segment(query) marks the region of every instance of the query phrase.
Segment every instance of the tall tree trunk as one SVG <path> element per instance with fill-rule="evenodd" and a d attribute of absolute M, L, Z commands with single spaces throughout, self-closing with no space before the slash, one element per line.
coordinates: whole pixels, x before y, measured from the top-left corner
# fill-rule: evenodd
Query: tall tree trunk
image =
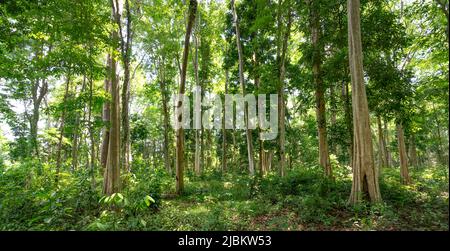
<path fill-rule="evenodd" d="M 208 130 L 207 133 L 207 143 L 208 151 L 206 163 L 205 167 L 206 167 L 210 168 L 212 165 L 212 150 L 213 146 L 212 141 L 212 135 L 211 130 Z"/>
<path fill-rule="evenodd" d="M 92 76 L 90 76 L 89 81 L 89 102 L 88 119 L 88 123 L 90 142 L 90 149 L 91 147 L 90 156 L 90 162 L 88 159 L 88 166 L 90 167 L 91 181 L 91 186 L 92 190 L 95 190 L 96 186 L 95 173 L 96 162 L 95 164 L 96 157 L 95 152 L 95 144 L 94 129 L 94 125 L 92 121 L 92 115 L 93 103 L 92 105 L 93 99 L 93 83 Z"/>
<path fill-rule="evenodd" d="M 110 134 L 111 106 L 111 102 L 109 101 L 104 103 L 103 108 L 102 116 L 103 122 L 105 125 L 102 130 L 102 138 L 101 163 L 102 167 L 105 168 L 106 166 L 108 156 L 109 142 Z M 110 78 L 112 66 L 112 61 L 111 56 L 112 55 L 108 54 L 107 59 L 107 68 L 108 75 L 104 83 L 104 89 L 106 93 L 111 93 L 111 78 Z"/>
<path fill-rule="evenodd" d="M 442 131 L 440 123 L 438 118 L 437 111 L 434 104 L 433 103 L 432 107 L 434 111 L 433 113 L 435 122 L 436 122 L 437 135 L 438 142 L 437 153 L 438 157 L 437 159 L 439 164 L 449 164 L 447 163 L 448 158 L 445 157 L 444 154 L 445 151 L 444 148 L 441 135 L 441 131 Z"/>
<path fill-rule="evenodd" d="M 261 93 L 260 75 L 259 72 L 259 57 L 257 52 L 258 48 L 254 51 L 253 55 L 254 75 L 254 82 L 256 87 L 258 91 L 258 93 Z M 260 136 L 258 137 L 259 147 L 259 155 L 258 168 L 261 175 L 264 173 L 262 171 L 263 167 L 263 140 L 261 140 Z M 258 127 L 258 135 L 262 135 L 261 134 L 261 129 L 262 128 Z M 258 114 L 264 113 L 265 115 L 265 111 L 260 111 L 258 110 Z M 228 82 L 228 74 L 226 77 L 226 78 Z M 260 107 L 258 103 L 257 110 Z M 254 37 L 254 35 L 251 36 Z"/>
<path fill-rule="evenodd" d="M 194 116 L 196 125 L 194 129 L 195 131 L 195 143 L 194 166 L 194 170 L 197 175 L 201 174 L 200 151 L 201 151 L 200 147 L 201 147 L 199 134 L 202 127 L 202 114 L 200 109 L 200 114 L 195 114 Z M 193 59 L 195 82 L 196 86 L 202 87 L 199 80 L 198 59 L 198 40 L 199 30 L 198 17 L 195 26 L 195 31 L 193 34 L 192 38 L 194 42 L 195 52 Z M 200 96 L 196 95 L 197 100 L 194 102 L 199 104 L 202 100 L 202 96 L 200 92 Z M 200 105 L 198 108 L 201 108 L 201 103 Z M 194 111 L 197 113 L 197 110 Z M 200 91 L 203 92 L 203 90 Z"/>
<path fill-rule="evenodd" d="M 234 0 L 231 0 L 231 5 L 236 35 L 236 40 L 238 52 L 239 68 L 239 78 L 242 97 L 243 95 L 245 98 L 245 93 L 244 66 L 244 61 L 242 48 L 240 40 L 240 36 L 239 23 Z M 247 147 L 248 161 L 248 167 L 250 175 L 254 176 L 255 172 L 254 162 L 253 149 L 252 136 L 251 131 L 248 126 L 248 103 L 246 103 L 244 109 L 244 118 L 246 130 Z"/>
<path fill-rule="evenodd" d="M 62 142 L 64 133 L 65 123 L 65 118 L 67 110 L 66 105 L 67 100 L 68 96 L 70 81 L 70 72 L 67 77 L 66 82 L 65 92 L 63 100 L 63 110 L 61 118 L 60 126 L 59 131 L 60 129 L 60 134 L 59 134 L 57 151 L 56 164 L 56 168 L 55 183 L 58 184 L 61 165 L 61 160 Z"/>
<path fill-rule="evenodd" d="M 407 159 L 407 156 L 405 143 L 403 126 L 401 122 L 397 122 L 397 131 L 398 145 L 399 153 L 400 165 L 400 169 L 401 179 L 403 184 L 410 184 L 411 180 L 409 174 Z"/>
<path fill-rule="evenodd" d="M 335 96 L 335 86 L 331 86 L 330 89 L 330 103 L 331 121 L 331 125 L 333 129 L 336 125 L 337 116 L 336 118 L 337 111 L 337 104 Z M 337 156 L 338 154 L 338 146 L 335 142 L 331 142 L 330 149 L 330 150 L 333 154 Z"/>
<path fill-rule="evenodd" d="M 165 58 L 163 58 L 161 63 L 159 67 L 161 72 L 160 86 L 162 95 L 162 111 L 163 115 L 164 131 L 163 153 L 164 155 L 164 163 L 165 167 L 168 172 L 169 173 L 173 173 L 172 172 L 169 153 L 169 114 L 167 105 L 168 99 L 168 93 L 166 84 L 165 71 Z"/>
<path fill-rule="evenodd" d="M 351 194 L 349 200 L 350 203 L 355 204 L 361 202 L 365 196 L 372 202 L 377 202 L 381 201 L 381 195 L 378 182 L 378 174 L 374 164 L 373 149 L 367 100 L 363 75 L 363 68 L 360 20 L 360 0 L 348 0 L 348 33 L 349 55 L 349 62 L 351 75 L 352 89 L 354 140 L 352 167 L 353 171 L 353 177 Z"/>
<path fill-rule="evenodd" d="M 386 141 L 385 144 L 386 148 L 387 162 L 387 167 L 391 167 L 392 165 L 392 157 L 391 153 L 389 149 L 390 142 L 389 135 L 389 129 L 388 127 L 387 120 L 385 117 L 384 122 L 384 128 Z"/>
<path fill-rule="evenodd" d="M 121 144 L 121 161 L 124 170 L 129 171 L 130 167 L 130 136 L 129 113 L 130 91 L 130 69 L 132 38 L 132 23 L 130 7 L 129 0 L 125 0 L 126 22 L 126 42 L 122 37 L 121 42 L 123 50 L 122 52 L 124 69 L 124 76 L 122 92 L 122 136 L 123 136 Z M 120 22 L 120 19 L 117 21 Z"/>
<path fill-rule="evenodd" d="M 33 105 L 32 115 L 30 119 L 30 138 L 31 150 L 34 151 L 35 157 L 40 158 L 39 148 L 39 144 L 37 136 L 38 136 L 38 127 L 40 116 L 40 108 L 41 104 L 48 92 L 48 83 L 46 79 L 38 79 L 31 84 L 32 105 Z M 42 57 L 44 47 L 43 43 L 36 51 L 35 57 Z M 48 53 L 52 52 L 52 44 L 48 48 Z M 41 86 L 39 82 L 41 82 Z"/>
<path fill-rule="evenodd" d="M 284 91 L 285 69 L 285 65 L 287 50 L 288 40 L 290 35 L 291 23 L 291 11 L 290 2 L 287 2 L 288 6 L 287 21 L 286 30 L 283 38 L 281 52 L 281 58 L 279 58 L 280 67 L 279 72 L 278 97 L 279 95 L 279 124 L 280 136 L 279 140 L 280 150 L 280 174 L 282 177 L 285 176 L 286 168 L 285 139 L 285 95 Z M 281 25 L 281 20 L 279 20 L 279 24 Z M 280 25 L 277 29 L 281 29 Z M 278 7 L 281 8 L 281 6 Z"/>
<path fill-rule="evenodd" d="M 312 69 L 315 87 L 316 107 L 316 114 L 318 131 L 319 145 L 319 163 L 324 170 L 326 176 L 331 177 L 332 173 L 327 140 L 326 117 L 325 99 L 324 96 L 325 90 L 325 86 L 323 82 L 321 69 L 322 63 L 322 57 L 323 45 L 321 45 L 321 36 L 320 19 L 317 6 L 311 3 L 311 32 L 313 48 L 312 65 Z"/>
<path fill-rule="evenodd" d="M 222 171 L 225 172 L 227 171 L 227 141 L 225 125 L 225 117 L 222 121 L 222 132 L 223 136 L 222 149 Z M 225 96 L 228 92 L 228 88 L 229 74 L 228 69 L 225 69 Z M 223 105 L 223 114 L 225 114 L 225 102 Z"/>
<path fill-rule="evenodd" d="M 110 116 L 111 123 L 109 135 L 109 143 L 107 159 L 104 175 L 104 179 L 103 194 L 110 195 L 120 191 L 120 149 L 121 145 L 120 128 L 120 85 L 119 78 L 117 74 L 117 64 L 116 59 L 112 56 L 111 59 L 111 69 L 110 73 L 111 85 L 111 93 Z M 113 29 L 112 34 L 112 40 L 115 44 L 119 44 L 119 37 L 117 31 Z M 113 14 L 116 19 L 119 14 L 119 5 L 112 3 Z M 113 56 L 117 48 L 112 47 L 112 54 Z"/>
<path fill-rule="evenodd" d="M 182 122 L 182 114 L 180 111 L 177 121 L 179 127 L 176 131 L 176 193 L 180 195 L 183 193 L 184 187 L 184 130 L 181 124 Z M 188 21 L 186 31 L 184 44 L 184 48 L 182 60 L 182 67 L 180 79 L 180 83 L 179 94 L 185 94 L 185 89 L 186 75 L 188 59 L 189 51 L 189 45 L 193 24 L 195 20 L 196 16 L 197 8 L 197 0 L 190 0 L 189 4 L 188 17 Z M 177 104 L 177 109 L 182 109 L 182 100 L 179 100 Z"/>
<path fill-rule="evenodd" d="M 48 83 L 45 79 L 40 81 L 38 80 L 33 84 L 32 89 L 32 99 L 33 105 L 32 116 L 30 122 L 30 127 L 31 147 L 35 154 L 35 156 L 39 158 L 39 146 L 37 137 L 38 131 L 38 124 L 40 117 L 40 107 L 42 102 L 44 98 L 48 92 Z M 39 82 L 41 82 L 42 86 L 39 85 Z"/>

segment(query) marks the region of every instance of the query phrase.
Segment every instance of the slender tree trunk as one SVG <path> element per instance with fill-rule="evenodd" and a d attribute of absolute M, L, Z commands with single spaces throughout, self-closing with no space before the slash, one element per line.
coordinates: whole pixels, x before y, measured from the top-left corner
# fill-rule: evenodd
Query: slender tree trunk
<path fill-rule="evenodd" d="M 193 59 L 194 70 L 195 80 L 196 86 L 200 86 L 199 76 L 198 63 L 198 38 L 199 32 L 198 17 L 196 21 L 194 36 L 193 34 L 192 38 L 194 43 L 195 51 L 195 53 Z M 200 136 L 199 134 L 200 129 L 196 127 L 195 130 L 195 143 L 194 166 L 194 170 L 197 175 L 200 175 L 201 173 L 200 152 L 201 150 Z M 198 124 L 202 129 L 202 125 L 201 122 L 202 118 L 201 109 L 200 110 L 200 114 L 193 115 L 196 116 L 197 121 L 193 122 Z M 197 98 L 196 102 L 201 102 L 202 98 L 202 96 L 200 92 L 200 96 L 195 98 Z"/>
<path fill-rule="evenodd" d="M 403 184 L 410 184 L 411 180 L 409 174 L 406 149 L 404 135 L 403 125 L 399 122 L 398 124 L 397 122 L 397 129 L 398 145 L 399 149 L 400 169 L 401 179 Z"/>
<path fill-rule="evenodd" d="M 387 153 L 384 136 L 383 134 L 383 130 L 380 117 L 378 114 L 377 118 L 378 134 L 379 142 L 379 146 L 380 164 L 380 169 L 387 166 Z"/>
<path fill-rule="evenodd" d="M 164 130 L 163 155 L 164 153 L 164 163 L 165 167 L 168 172 L 169 173 L 173 173 L 172 172 L 169 153 L 169 115 L 167 104 L 168 100 L 168 94 L 166 85 L 165 70 L 165 58 L 163 58 L 161 63 L 159 67 L 161 71 L 160 88 L 161 88 L 162 98 L 162 103 Z"/>
<path fill-rule="evenodd" d="M 37 158 L 38 157 L 39 159 L 39 145 L 37 137 L 38 131 L 38 124 L 40 117 L 40 107 L 42 102 L 48 91 L 48 83 L 46 80 L 42 80 L 42 85 L 43 86 L 39 87 L 39 80 L 38 80 L 33 84 L 32 89 L 32 98 L 33 106 L 32 115 L 30 123 L 30 128 L 31 146 Z"/>
<path fill-rule="evenodd" d="M 254 81 L 255 85 L 258 90 L 259 93 L 261 93 L 260 75 L 259 72 L 259 60 L 258 53 L 254 51 L 253 55 L 254 75 Z M 259 155 L 258 168 L 261 175 L 263 174 L 262 169 L 263 169 L 262 164 L 263 166 L 263 140 L 259 137 L 258 141 L 259 143 Z M 258 135 L 261 135 L 261 129 L 262 128 L 258 127 Z M 258 114 L 263 113 L 265 113 L 265 111 L 260 111 L 258 110 Z M 226 77 L 228 82 L 228 74 Z M 259 105 L 256 108 L 259 109 Z"/>
<path fill-rule="evenodd" d="M 31 150 L 34 151 L 35 157 L 40 158 L 39 146 L 38 137 L 37 139 L 38 133 L 38 127 L 40 116 L 40 108 L 41 104 L 48 92 L 48 83 L 46 79 L 38 79 L 34 82 L 32 82 L 31 87 L 32 103 L 33 107 L 32 114 L 30 121 L 30 138 Z M 44 44 L 36 51 L 36 57 L 41 57 L 44 49 Z M 51 44 L 48 48 L 48 52 L 51 52 L 52 47 Z M 41 81 L 42 85 L 39 84 Z"/>
<path fill-rule="evenodd" d="M 286 31 L 285 31 L 283 40 L 282 44 L 281 53 L 280 63 L 278 92 L 279 98 L 279 124 L 280 136 L 279 140 L 280 148 L 280 174 L 282 177 L 285 176 L 286 171 L 286 167 L 285 140 L 285 95 L 284 91 L 285 69 L 285 65 L 287 50 L 288 40 L 290 35 L 291 23 L 291 10 L 289 5 L 288 7 Z M 277 27 L 280 29 L 282 27 Z"/>
<path fill-rule="evenodd" d="M 57 151 L 56 164 L 56 171 L 55 182 L 57 185 L 59 181 L 59 177 L 61 166 L 61 160 L 62 142 L 64 133 L 65 123 L 65 118 L 67 110 L 66 105 L 67 100 L 68 96 L 70 81 L 70 72 L 67 77 L 66 83 L 65 92 L 63 100 L 63 106 L 64 106 L 61 118 L 60 126 L 59 131 L 60 129 L 60 134 L 59 134 Z"/>
<path fill-rule="evenodd" d="M 130 90 L 130 68 L 132 39 L 132 35 L 133 35 L 131 27 L 132 23 L 129 0 L 125 0 L 126 20 L 126 43 L 122 38 L 122 43 L 124 50 L 122 53 L 123 54 L 124 76 L 122 92 L 122 136 L 123 134 L 121 149 L 121 161 L 123 165 L 123 170 L 130 171 L 130 137 L 129 114 Z M 118 21 L 120 22 L 120 18 Z"/>
<path fill-rule="evenodd" d="M 233 152 L 232 157 L 231 159 L 233 164 L 236 165 L 236 157 L 240 157 L 238 156 L 240 155 L 236 154 L 237 149 L 237 145 L 235 131 L 233 130 L 231 134 L 232 138 L 233 146 Z"/>
<path fill-rule="evenodd" d="M 212 146 L 213 148 L 212 139 L 212 135 L 211 130 L 208 130 L 207 133 L 207 143 L 208 151 L 206 163 L 206 167 L 210 168 L 212 165 Z"/>
<path fill-rule="evenodd" d="M 227 171 L 227 141 L 225 125 L 225 117 L 222 121 L 222 132 L 223 136 L 222 149 L 222 171 L 225 172 Z M 225 96 L 228 92 L 228 89 L 229 73 L 227 68 L 225 71 Z M 225 102 L 223 105 L 223 114 L 225 114 Z"/>
<path fill-rule="evenodd" d="M 102 138 L 101 163 L 102 167 L 105 168 L 106 166 L 108 155 L 109 144 L 110 132 L 111 102 L 109 101 L 104 103 L 103 108 L 103 115 L 102 113 L 103 122 L 105 125 L 102 130 Z M 112 66 L 112 60 L 110 55 L 108 53 L 107 60 L 108 75 L 104 83 L 104 89 L 106 93 L 111 93 L 111 78 L 110 78 Z"/>
<path fill-rule="evenodd" d="M 364 199 L 364 195 L 372 202 L 377 202 L 381 201 L 381 195 L 378 182 L 378 174 L 374 164 L 373 149 L 367 100 L 363 75 L 363 68 L 360 20 L 360 0 L 348 0 L 348 33 L 349 55 L 349 62 L 351 75 L 352 89 L 353 118 L 354 136 L 353 158 L 352 163 L 353 175 L 352 188 L 349 202 L 353 204 L 359 203 Z"/>
<path fill-rule="evenodd" d="M 181 112 L 177 119 L 178 126 L 180 125 L 176 132 L 176 193 L 179 195 L 183 193 L 184 187 L 184 130 L 181 124 L 182 122 L 182 114 Z M 184 46 L 183 56 L 182 61 L 182 69 L 180 79 L 180 83 L 179 94 L 185 94 L 185 89 L 186 75 L 188 59 L 189 49 L 189 45 L 193 24 L 195 20 L 197 11 L 197 0 L 189 0 L 189 9 L 188 20 L 185 37 Z M 182 109 L 182 100 L 179 100 L 177 104 L 177 109 Z"/>
<path fill-rule="evenodd" d="M 333 129 L 335 127 L 337 118 L 336 117 L 337 111 L 337 107 L 335 95 L 335 86 L 331 86 L 330 89 L 330 103 L 331 121 L 331 125 Z M 335 142 L 331 142 L 330 149 L 331 152 L 337 156 L 338 154 L 338 146 Z"/>
<path fill-rule="evenodd" d="M 387 120 L 385 118 L 384 120 L 384 128 L 386 141 L 385 144 L 386 148 L 387 163 L 387 167 L 391 167 L 392 165 L 392 157 L 391 153 L 389 149 L 390 142 L 389 135 L 389 129 L 387 124 Z"/>
<path fill-rule="evenodd" d="M 242 48 L 240 40 L 240 36 L 239 23 L 237 14 L 235 6 L 234 0 L 231 0 L 231 4 L 236 35 L 236 40 L 238 52 L 239 66 L 239 78 L 242 97 L 243 95 L 245 98 L 245 90 L 244 69 L 244 61 Z M 253 149 L 252 136 L 251 131 L 248 126 L 248 103 L 245 104 L 244 111 L 244 118 L 246 129 L 247 148 L 248 160 L 248 167 L 250 175 L 254 176 L 255 172 L 254 163 Z"/>
<path fill-rule="evenodd" d="M 321 38 L 320 19 L 317 7 L 313 3 L 311 6 L 311 28 L 312 42 L 314 50 L 312 60 L 312 68 L 314 80 L 315 87 L 316 107 L 316 112 L 318 132 L 319 144 L 319 163 L 324 169 L 326 176 L 331 177 L 332 173 L 329 154 L 327 138 L 325 98 L 324 97 L 325 90 L 325 86 L 323 82 L 321 69 L 322 61 L 321 56 L 322 58 L 323 45 L 321 45 Z"/>
<path fill-rule="evenodd" d="M 91 147 L 90 156 L 90 164 L 88 159 L 88 166 L 90 166 L 91 180 L 91 186 L 92 190 L 95 190 L 96 186 L 95 173 L 96 161 L 95 163 L 96 158 L 95 151 L 95 143 L 94 130 L 94 126 L 92 121 L 92 115 L 93 103 L 92 105 L 93 97 L 93 83 L 92 76 L 90 76 L 89 81 L 89 102 L 88 119 L 88 123 L 90 142 L 90 149 Z"/>
<path fill-rule="evenodd" d="M 442 142 L 441 131 L 442 131 L 440 123 L 438 118 L 437 111 L 433 103 L 432 107 L 434 111 L 434 119 L 436 123 L 437 134 L 438 144 L 437 153 L 438 157 L 437 159 L 439 164 L 449 164 L 447 163 L 448 157 L 447 159 L 444 155 L 445 150 Z"/>

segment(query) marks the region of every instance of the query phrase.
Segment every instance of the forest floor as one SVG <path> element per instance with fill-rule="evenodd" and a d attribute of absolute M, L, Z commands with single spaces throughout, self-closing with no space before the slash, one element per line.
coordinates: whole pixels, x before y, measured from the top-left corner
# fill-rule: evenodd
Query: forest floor
<path fill-rule="evenodd" d="M 449 209 L 448 202 L 448 180 L 438 178 L 443 170 L 435 169 L 413 170 L 412 174 L 416 181 L 410 186 L 400 185 L 397 177 L 398 169 L 384 169 L 383 180 L 381 187 L 385 202 L 377 205 L 371 205 L 363 204 L 356 207 L 347 205 L 346 201 L 349 194 L 351 183 L 349 179 L 339 178 L 335 181 L 322 182 L 313 172 L 292 173 L 282 180 L 275 175 L 252 181 L 235 174 L 219 175 L 205 175 L 199 178 L 192 178 L 187 182 L 185 195 L 180 197 L 171 197 L 162 200 L 158 213 L 154 214 L 150 222 L 159 230 L 333 230 L 345 231 L 350 230 L 448 230 Z"/>
<path fill-rule="evenodd" d="M 136 167 L 134 173 L 124 177 L 124 189 L 121 194 L 111 197 L 101 197 L 101 175 L 98 176 L 96 191 L 90 190 L 90 175 L 85 171 L 64 174 L 57 189 L 51 182 L 53 175 L 39 175 L 39 168 L 43 168 L 43 174 L 49 174 L 52 168 L 31 163 L 12 166 L 0 173 L 0 230 L 193 230 L 197 231 L 224 230 L 370 230 L 449 230 L 448 223 L 449 218 L 448 167 L 411 168 L 412 185 L 405 186 L 400 183 L 398 168 L 385 168 L 381 170 L 380 185 L 383 202 L 375 205 L 365 204 L 350 206 L 347 202 L 351 187 L 351 174 L 347 167 L 334 168 L 334 180 L 325 179 L 319 167 L 298 167 L 288 171 L 284 178 L 274 173 L 261 177 L 250 178 L 245 172 L 233 171 L 223 174 L 218 171 L 213 171 L 197 176 L 188 171 L 185 177 L 185 193 L 181 196 L 174 196 L 174 178 L 163 170 L 151 168 L 144 164 L 140 168 Z"/>

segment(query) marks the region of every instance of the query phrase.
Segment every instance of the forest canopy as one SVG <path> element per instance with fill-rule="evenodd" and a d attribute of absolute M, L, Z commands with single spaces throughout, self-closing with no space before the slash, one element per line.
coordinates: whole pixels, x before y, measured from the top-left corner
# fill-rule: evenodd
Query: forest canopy
<path fill-rule="evenodd" d="M 449 91 L 449 0 L 109 0 L 0 0 L 0 230 L 448 230 L 449 137 L 448 133 Z"/>

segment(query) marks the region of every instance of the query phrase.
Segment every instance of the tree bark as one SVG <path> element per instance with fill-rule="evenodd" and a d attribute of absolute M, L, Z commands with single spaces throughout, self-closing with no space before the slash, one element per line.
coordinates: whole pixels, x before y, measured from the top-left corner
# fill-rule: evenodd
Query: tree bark
<path fill-rule="evenodd" d="M 111 95 L 110 116 L 111 124 L 110 128 L 107 160 L 104 175 L 104 180 L 103 193 L 106 195 L 111 195 L 120 191 L 120 149 L 121 145 L 120 128 L 120 87 L 119 78 L 117 74 L 117 63 L 115 57 L 111 56 L 111 69 L 110 73 L 111 85 Z M 113 14 L 116 19 L 119 14 L 119 7 L 116 0 L 116 4 L 112 3 Z M 119 38 L 117 31 L 113 29 L 112 34 L 112 41 L 118 44 Z M 114 55 L 117 48 L 113 47 L 111 55 Z"/>
<path fill-rule="evenodd" d="M 93 97 L 93 83 L 92 76 L 90 76 L 89 81 L 89 104 L 88 119 L 88 123 L 90 142 L 90 146 L 91 150 L 90 155 L 90 162 L 88 159 L 88 166 L 90 167 L 91 181 L 91 186 L 92 190 L 95 190 L 96 186 L 95 173 L 96 162 L 95 164 L 96 157 L 95 152 L 95 146 L 94 125 L 92 121 L 92 117 L 93 103 L 92 105 Z"/>
<path fill-rule="evenodd" d="M 384 119 L 384 127 L 386 142 L 385 142 L 387 157 L 387 167 L 391 167 L 392 165 L 392 156 L 390 151 L 389 148 L 390 141 L 389 136 L 389 129 L 387 123 L 387 119 Z"/>
<path fill-rule="evenodd" d="M 166 85 L 165 72 L 165 58 L 162 58 L 161 63 L 159 66 L 161 73 L 160 85 L 162 97 L 162 106 L 164 129 L 164 140 L 163 144 L 164 164 L 166 169 L 169 173 L 173 173 L 172 172 L 169 153 L 169 143 L 170 145 L 169 138 L 169 114 L 167 105 L 168 99 L 168 94 Z"/>
<path fill-rule="evenodd" d="M 111 101 L 104 102 L 102 116 L 103 122 L 105 125 L 102 130 L 102 138 L 101 163 L 102 167 L 105 168 L 106 166 L 108 155 L 110 132 L 110 122 L 111 110 L 110 112 L 111 105 Z M 104 83 L 104 89 L 106 93 L 111 93 L 111 78 L 110 78 L 112 66 L 112 60 L 110 55 L 108 53 L 107 60 L 107 68 L 108 75 Z"/>
<path fill-rule="evenodd" d="M 411 183 L 411 179 L 409 175 L 408 165 L 407 160 L 407 156 L 405 143 L 403 126 L 401 122 L 397 122 L 397 132 L 398 144 L 399 152 L 400 166 L 400 170 L 401 180 L 403 184 L 409 184 Z"/>
<path fill-rule="evenodd" d="M 239 69 L 239 78 L 241 91 L 241 95 L 245 97 L 245 91 L 244 68 L 244 61 L 242 48 L 240 40 L 239 22 L 235 6 L 235 1 L 231 0 L 231 5 L 236 35 L 236 42 L 238 51 Z M 254 176 L 255 172 L 254 163 L 253 149 L 252 136 L 251 131 L 248 127 L 248 103 L 245 104 L 244 111 L 244 118 L 246 129 L 247 150 L 248 158 L 248 168 L 250 175 Z"/>
<path fill-rule="evenodd" d="M 316 114 L 318 131 L 319 147 L 319 163 L 324 170 L 326 176 L 331 178 L 332 174 L 327 138 L 325 98 L 324 99 L 325 87 L 322 77 L 322 73 L 321 69 L 322 65 L 322 58 L 321 60 L 323 48 L 321 44 L 321 35 L 320 20 L 317 6 L 313 4 L 311 6 L 311 31 L 313 50 L 312 65 L 312 69 L 315 87 L 316 109 Z"/>
<path fill-rule="evenodd" d="M 222 132 L 223 136 L 222 149 L 222 171 L 225 172 L 227 171 L 227 141 L 225 125 L 225 119 L 223 119 L 222 122 Z M 229 73 L 227 68 L 225 71 L 225 96 L 228 92 L 228 89 Z M 225 103 L 224 101 L 223 108 L 223 114 L 225 114 Z"/>
<path fill-rule="evenodd" d="M 331 116 L 330 123 L 331 121 L 331 126 L 333 129 L 336 124 L 337 116 L 336 118 L 337 110 L 337 104 L 335 96 L 335 86 L 331 86 L 330 89 L 330 108 Z M 338 147 L 336 143 L 335 142 L 331 142 L 330 149 L 331 153 L 337 156 L 338 154 Z"/>
<path fill-rule="evenodd" d="M 348 31 L 349 59 L 352 87 L 352 92 L 354 140 L 352 167 L 353 171 L 353 177 L 351 194 L 349 200 L 350 203 L 355 204 L 360 202 L 364 199 L 368 199 L 372 202 L 381 202 L 381 195 L 378 182 L 378 174 L 374 164 L 373 149 L 367 100 L 363 75 L 363 59 L 361 39 L 360 18 L 360 0 L 348 0 L 347 10 L 348 12 Z"/>
<path fill-rule="evenodd" d="M 279 140 L 280 148 L 280 174 L 283 178 L 286 172 L 285 167 L 286 163 L 285 144 L 285 95 L 284 91 L 285 69 L 285 65 L 287 50 L 288 40 L 290 35 L 291 23 L 291 15 L 290 2 L 288 2 L 288 7 L 286 31 L 285 31 L 283 40 L 282 44 L 281 53 L 280 63 L 278 92 L 279 98 L 279 124 L 280 136 Z M 282 29 L 279 26 L 278 29 Z"/>
<path fill-rule="evenodd" d="M 195 80 L 196 86 L 200 86 L 198 64 L 198 39 L 199 31 L 198 18 L 197 18 L 195 26 L 195 32 L 193 32 L 193 36 L 192 37 L 194 42 L 195 52 L 193 59 L 194 70 Z M 200 129 L 196 127 L 195 128 L 195 143 L 194 166 L 194 170 L 197 175 L 201 174 L 200 152 L 202 150 L 200 149 L 201 145 L 200 140 Z M 199 125 L 202 129 L 202 125 L 201 122 L 202 118 L 201 109 L 199 114 L 193 116 L 197 116 L 198 121 L 193 122 L 195 123 L 199 123 Z M 201 102 L 202 98 L 202 96 L 200 92 L 200 96 L 195 98 L 197 98 L 196 102 Z"/>
<path fill-rule="evenodd" d="M 177 119 L 177 123 L 180 125 L 176 132 L 176 193 L 179 195 L 183 194 L 184 186 L 184 130 L 181 125 L 182 121 L 182 115 L 181 112 Z M 189 5 L 188 16 L 188 20 L 185 37 L 181 71 L 180 82 L 179 94 L 185 94 L 185 89 L 186 75 L 188 59 L 189 51 L 189 46 L 190 38 L 194 21 L 195 21 L 197 9 L 197 0 L 190 0 Z M 182 109 L 182 100 L 179 100 L 177 104 L 177 109 Z"/>
<path fill-rule="evenodd" d="M 123 170 L 130 171 L 130 137 L 129 114 L 130 90 L 130 68 L 132 41 L 132 23 L 129 0 L 125 0 L 126 22 L 126 42 L 122 37 L 121 42 L 123 49 L 122 53 L 124 69 L 124 76 L 122 92 L 122 132 L 121 157 L 121 161 L 123 165 Z M 120 19 L 116 21 L 120 23 Z"/>

